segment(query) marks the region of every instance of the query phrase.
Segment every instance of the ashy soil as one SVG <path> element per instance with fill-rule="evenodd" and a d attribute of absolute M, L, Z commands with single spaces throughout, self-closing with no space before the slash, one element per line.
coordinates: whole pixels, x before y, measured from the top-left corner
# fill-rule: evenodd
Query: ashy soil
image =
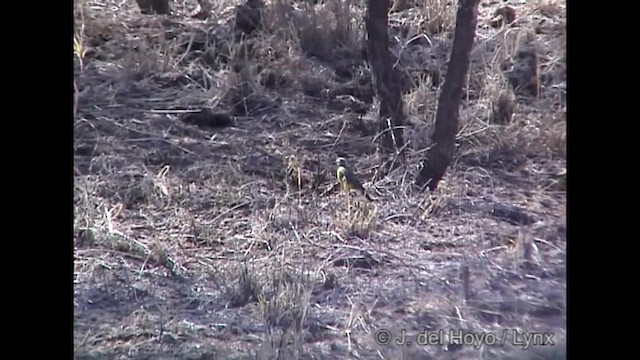
<path fill-rule="evenodd" d="M 209 18 L 203 20 L 190 16 L 197 12 L 197 1 L 171 2 L 172 15 L 141 15 L 134 1 L 82 0 L 76 2 L 75 132 L 74 345 L 77 359 L 564 359 L 566 319 L 566 99 L 565 2 L 551 1 L 482 1 L 469 76 L 464 93 L 455 159 L 439 188 L 431 193 L 412 184 L 431 140 L 439 92 L 444 80 L 453 39 L 456 2 L 443 0 L 397 1 L 389 12 L 390 49 L 403 91 L 407 161 L 382 175 L 375 149 L 378 107 L 364 48 L 364 1 L 252 1 L 238 10 L 232 0 L 213 0 Z M 342 155 L 358 175 L 374 201 L 340 192 L 335 179 L 335 158 Z"/>

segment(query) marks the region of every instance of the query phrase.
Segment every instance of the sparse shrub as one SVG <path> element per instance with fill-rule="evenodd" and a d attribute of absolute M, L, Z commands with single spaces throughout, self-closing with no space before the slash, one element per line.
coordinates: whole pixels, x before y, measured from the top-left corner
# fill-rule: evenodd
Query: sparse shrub
<path fill-rule="evenodd" d="M 514 99 L 510 95 L 505 93 L 501 93 L 495 100 L 492 105 L 492 110 L 490 120 L 492 123 L 503 124 L 507 124 L 511 122 L 515 109 Z"/>

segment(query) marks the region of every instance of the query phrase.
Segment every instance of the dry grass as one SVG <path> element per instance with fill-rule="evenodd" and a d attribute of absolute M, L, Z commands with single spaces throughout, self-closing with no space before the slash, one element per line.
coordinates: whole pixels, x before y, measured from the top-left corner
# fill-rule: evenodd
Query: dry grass
<path fill-rule="evenodd" d="M 455 24 L 455 4 L 451 1 L 397 1 L 390 15 L 391 50 L 399 73 L 406 75 L 404 99 L 407 116 L 408 164 L 380 178 L 373 153 L 376 106 L 368 65 L 362 60 L 364 2 L 327 0 L 321 3 L 272 1 L 265 4 L 262 29 L 241 37 L 233 25 L 235 1 L 213 1 L 212 17 L 203 22 L 188 17 L 198 5 L 195 1 L 173 2 L 174 16 L 141 16 L 132 2 L 83 0 L 76 6 L 75 207 L 75 350 L 77 359 L 114 358 L 345 359 L 491 358 L 564 358 L 566 268 L 565 199 L 566 160 L 564 2 L 547 0 L 517 5 L 515 24 L 496 28 L 489 25 L 499 4 L 481 7 L 477 39 L 461 113 L 456 159 L 439 190 L 428 195 L 411 186 L 420 159 L 428 145 Z M 451 343 L 429 346 L 384 345 L 375 339 L 386 331 L 411 336 L 440 329 L 513 336 L 516 331 L 554 333 L 557 346 L 457 346 Z M 335 156 L 345 156 L 371 192 L 374 202 L 339 193 L 333 180 Z M 512 81 L 523 47 L 536 47 L 537 95 L 514 90 Z M 233 127 L 198 128 L 181 120 L 184 112 L 203 107 L 233 114 Z M 512 117 L 501 117 L 510 108 Z"/>

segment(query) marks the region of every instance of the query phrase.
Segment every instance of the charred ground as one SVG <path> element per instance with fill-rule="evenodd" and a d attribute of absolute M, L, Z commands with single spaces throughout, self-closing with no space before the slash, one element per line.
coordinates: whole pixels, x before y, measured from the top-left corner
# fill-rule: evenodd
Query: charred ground
<path fill-rule="evenodd" d="M 551 0 L 483 2 L 463 106 L 456 159 L 436 193 L 427 193 L 411 186 L 420 157 L 429 145 L 438 93 L 451 47 L 455 13 L 454 1 L 397 1 L 390 15 L 390 43 L 399 78 L 403 79 L 408 163 L 381 178 L 376 171 L 375 146 L 377 105 L 363 49 L 363 3 L 355 1 L 294 2 L 272 1 L 260 6 L 261 26 L 247 35 L 239 23 L 256 14 L 248 11 L 238 18 L 235 1 L 214 1 L 208 20 L 191 19 L 197 2 L 174 2 L 172 16 L 141 15 L 134 1 L 77 1 L 76 26 L 83 61 L 76 61 L 74 342 L 76 358 L 307 359 L 385 358 L 390 359 L 564 358 L 566 300 L 565 139 L 565 3 Z M 442 329 L 501 335 L 503 330 L 554 334 L 555 346 L 541 346 L 522 351 L 521 346 L 385 346 L 377 344 L 374 335 L 381 329 L 411 335 Z M 333 183 L 335 156 L 346 156 L 377 200 L 369 204 L 354 198 L 352 211 Z"/>

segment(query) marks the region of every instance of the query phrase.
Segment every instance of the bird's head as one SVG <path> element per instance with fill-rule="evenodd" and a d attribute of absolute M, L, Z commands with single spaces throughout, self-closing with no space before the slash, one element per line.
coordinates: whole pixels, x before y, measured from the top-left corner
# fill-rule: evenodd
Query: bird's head
<path fill-rule="evenodd" d="M 336 165 L 339 166 L 346 166 L 346 159 L 342 157 L 338 157 L 336 160 Z"/>

